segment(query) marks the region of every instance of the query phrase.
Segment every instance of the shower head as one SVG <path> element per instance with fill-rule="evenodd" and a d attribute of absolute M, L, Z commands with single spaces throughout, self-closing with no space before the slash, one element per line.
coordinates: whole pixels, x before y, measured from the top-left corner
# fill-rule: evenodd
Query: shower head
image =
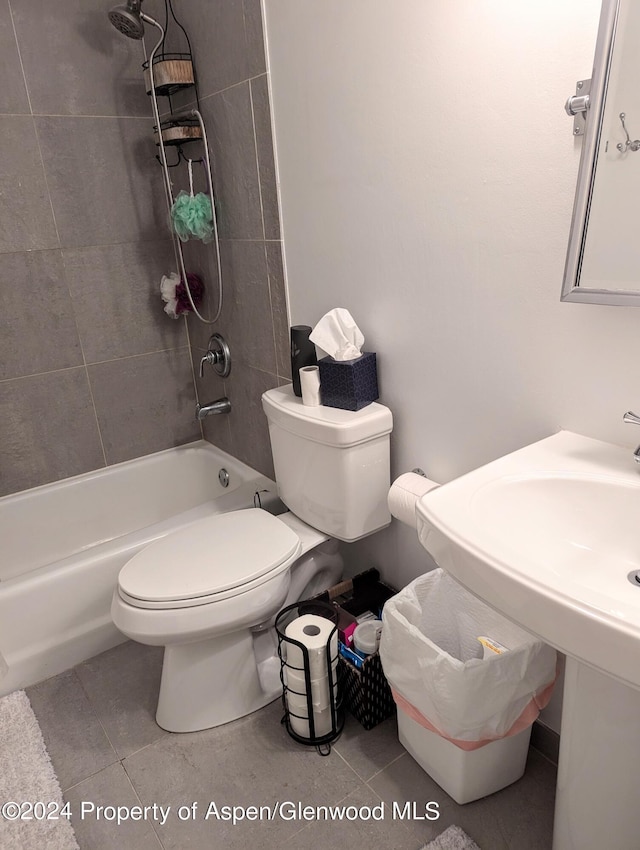
<path fill-rule="evenodd" d="M 113 26 L 121 33 L 130 38 L 138 40 L 142 39 L 144 32 L 144 27 L 143 20 L 148 17 L 141 13 L 141 0 L 130 0 L 125 4 L 119 5 L 112 8 L 108 13 L 108 17 Z"/>

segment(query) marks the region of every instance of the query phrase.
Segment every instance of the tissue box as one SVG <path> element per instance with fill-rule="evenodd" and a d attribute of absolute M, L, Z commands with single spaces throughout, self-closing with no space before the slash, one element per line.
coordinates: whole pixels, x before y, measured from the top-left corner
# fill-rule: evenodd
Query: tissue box
<path fill-rule="evenodd" d="M 378 399 L 377 369 L 375 352 L 364 352 L 361 356 L 355 359 L 347 361 L 337 361 L 330 357 L 323 358 L 318 362 L 320 378 L 322 405 L 356 411 Z"/>

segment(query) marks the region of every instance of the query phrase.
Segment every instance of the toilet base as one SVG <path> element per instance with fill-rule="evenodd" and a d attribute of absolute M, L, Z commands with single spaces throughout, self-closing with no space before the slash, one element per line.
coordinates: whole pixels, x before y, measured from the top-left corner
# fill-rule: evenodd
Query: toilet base
<path fill-rule="evenodd" d="M 281 693 L 280 687 L 266 694 L 260 685 L 254 652 L 252 633 L 248 629 L 194 643 L 168 645 L 165 649 L 156 721 L 161 728 L 171 732 L 193 732 L 218 726 L 252 713 L 276 699 Z"/>

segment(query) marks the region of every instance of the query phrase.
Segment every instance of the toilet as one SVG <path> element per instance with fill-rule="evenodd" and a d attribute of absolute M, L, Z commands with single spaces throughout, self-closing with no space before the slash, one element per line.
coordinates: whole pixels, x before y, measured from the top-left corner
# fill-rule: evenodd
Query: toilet
<path fill-rule="evenodd" d="M 289 511 L 277 516 L 255 507 L 206 517 L 143 548 L 121 570 L 112 603 L 113 622 L 124 635 L 143 644 L 165 646 L 162 674 L 156 718 L 158 725 L 171 732 L 189 732 L 214 727 L 251 713 L 277 698 L 282 689 L 273 618 L 282 607 L 322 592 L 340 579 L 343 564 L 337 541 L 352 542 L 380 530 L 390 522 L 386 499 L 390 483 L 389 448 L 392 418 L 391 410 L 375 402 L 356 412 L 321 406 L 304 406 L 290 385 L 266 391 L 261 400 L 267 417 L 278 493 Z"/>

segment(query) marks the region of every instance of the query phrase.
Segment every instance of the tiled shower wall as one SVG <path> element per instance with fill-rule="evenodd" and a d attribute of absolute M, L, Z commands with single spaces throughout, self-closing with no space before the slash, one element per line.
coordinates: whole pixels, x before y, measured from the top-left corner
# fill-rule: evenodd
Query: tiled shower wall
<path fill-rule="evenodd" d="M 141 47 L 110 28 L 102 0 L 56 0 L 55 4 L 31 0 L 0 0 L 1 111 L 2 165 L 0 173 L 0 489 L 2 495 L 200 438 L 200 430 L 194 419 L 194 388 L 185 324 L 165 318 L 156 293 L 160 276 L 174 264 L 163 226 L 162 185 L 150 135 L 149 102 L 140 81 Z"/>
<path fill-rule="evenodd" d="M 173 268 L 160 175 L 150 134 L 149 102 L 140 81 L 141 46 L 114 32 L 106 18 L 109 0 L 55 0 L 0 0 L 0 50 L 3 84 L 0 94 L 0 131 L 4 143 L 0 179 L 0 494 L 10 493 L 199 438 L 188 338 L 184 322 L 173 322 L 164 316 L 157 292 L 160 276 Z M 205 437 L 264 472 L 272 471 L 267 433 L 259 402 L 261 392 L 287 378 L 287 319 L 259 1 L 173 0 L 192 36 L 201 81 L 202 109 L 210 131 L 219 211 L 225 292 L 225 309 L 214 329 L 224 334 L 233 348 L 234 365 L 230 378 L 223 382 L 208 371 L 198 390 L 203 402 L 227 393 L 232 401 L 233 413 L 205 421 Z M 189 251 L 189 269 L 202 273 L 211 291 L 216 289 L 211 246 Z M 202 357 L 211 328 L 189 319 L 195 358 Z M 159 14 L 157 0 L 150 0 L 144 7 Z"/>
<path fill-rule="evenodd" d="M 229 378 L 223 381 L 206 365 L 204 381 L 197 380 L 199 400 L 206 402 L 227 394 L 233 407 L 229 416 L 213 416 L 204 421 L 204 437 L 265 474 L 273 474 L 267 427 L 260 400 L 263 391 L 290 380 L 287 308 L 282 261 L 282 252 L 260 0 L 173 0 L 174 9 L 190 35 L 199 79 L 200 104 L 209 134 L 220 228 L 224 291 L 223 312 L 214 329 L 222 333 L 230 345 L 233 365 Z M 212 249 L 189 251 L 190 269 L 203 273 L 211 289 L 216 278 Z M 205 352 L 212 328 L 190 319 L 189 324 L 195 365 Z"/>

